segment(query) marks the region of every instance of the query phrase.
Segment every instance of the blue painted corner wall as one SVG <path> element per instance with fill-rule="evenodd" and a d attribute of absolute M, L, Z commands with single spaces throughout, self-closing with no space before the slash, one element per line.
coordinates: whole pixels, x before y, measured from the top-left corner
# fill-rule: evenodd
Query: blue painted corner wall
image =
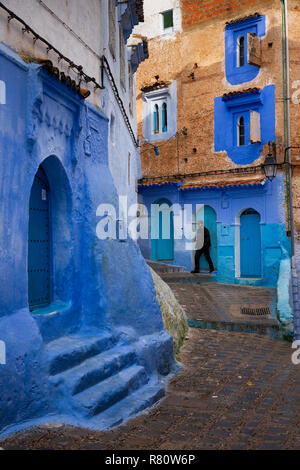
<path fill-rule="evenodd" d="M 136 243 L 129 239 L 124 244 L 116 240 L 99 240 L 96 236 L 97 217 L 96 210 L 100 203 L 111 204 L 118 208 L 118 196 L 108 165 L 108 119 L 97 109 L 84 101 L 75 93 L 35 64 L 26 64 L 10 49 L 2 44 L 0 48 L 0 78 L 6 85 L 6 103 L 0 105 L 0 254 L 0 340 L 6 342 L 6 365 L 0 364 L 0 435 L 43 421 L 61 421 L 89 427 L 89 421 L 74 413 L 70 399 L 62 394 L 49 381 L 48 350 L 55 340 L 74 334 L 83 341 L 108 335 L 116 348 L 131 348 L 130 356 L 144 381 L 147 373 L 149 384 L 159 384 L 160 374 L 168 374 L 174 367 L 172 338 L 164 331 L 161 312 L 156 296 L 151 274 Z M 50 184 L 51 228 L 51 302 L 48 307 L 30 312 L 28 304 L 28 235 L 30 194 L 34 179 L 41 164 Z M 101 421 L 90 424 L 96 428 L 104 427 Z M 116 414 L 122 418 L 122 408 L 116 410 Z M 115 389 L 109 395 L 117 395 Z"/>
<path fill-rule="evenodd" d="M 273 181 L 253 186 L 227 188 L 182 190 L 174 184 L 168 184 L 150 187 L 140 187 L 140 196 L 148 211 L 151 215 L 151 205 L 162 199 L 168 200 L 170 204 L 178 204 L 183 208 L 185 204 L 190 204 L 194 213 L 197 204 L 208 206 L 214 210 L 216 214 L 217 254 L 216 262 L 217 272 L 213 279 L 218 282 L 276 287 L 278 279 L 281 260 L 290 255 L 291 250 L 290 241 L 286 234 L 284 214 L 284 175 L 280 172 Z M 247 278 L 240 275 L 240 217 L 244 210 L 250 208 L 258 212 L 260 219 L 261 247 L 261 276 L 257 278 Z M 188 272 L 193 268 L 193 253 L 186 243 L 191 241 L 184 237 L 174 238 L 174 255 L 172 260 L 168 262 L 185 267 Z M 140 247 L 145 258 L 156 260 L 151 241 L 151 218 L 149 214 L 149 240 L 140 240 Z"/>

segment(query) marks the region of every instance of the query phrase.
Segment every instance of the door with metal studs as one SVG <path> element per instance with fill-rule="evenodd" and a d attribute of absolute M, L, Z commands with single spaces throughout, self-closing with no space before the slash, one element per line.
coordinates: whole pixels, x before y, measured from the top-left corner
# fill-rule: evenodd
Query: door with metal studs
<path fill-rule="evenodd" d="M 49 185 L 47 177 L 41 166 L 35 176 L 31 191 L 29 210 L 28 252 L 28 288 L 29 306 L 31 311 L 50 304 L 50 218 L 49 195 Z"/>

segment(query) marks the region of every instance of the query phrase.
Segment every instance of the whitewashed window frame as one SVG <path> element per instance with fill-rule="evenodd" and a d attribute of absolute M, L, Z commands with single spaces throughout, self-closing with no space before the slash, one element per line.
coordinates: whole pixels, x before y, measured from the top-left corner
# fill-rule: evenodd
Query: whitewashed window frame
<path fill-rule="evenodd" d="M 176 134 L 177 130 L 177 93 L 176 80 L 169 85 L 169 86 L 156 90 L 151 91 L 143 94 L 143 135 L 145 140 L 150 142 L 169 139 Z M 164 102 L 167 104 L 167 118 L 168 126 L 166 132 L 162 132 L 162 106 Z M 159 133 L 154 133 L 154 106 L 157 104 L 159 108 L 159 116 L 160 126 Z"/>

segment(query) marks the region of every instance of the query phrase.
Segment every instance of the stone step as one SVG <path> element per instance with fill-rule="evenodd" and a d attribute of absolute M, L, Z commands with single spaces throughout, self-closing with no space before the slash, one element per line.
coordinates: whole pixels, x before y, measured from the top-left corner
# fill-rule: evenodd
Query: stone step
<path fill-rule="evenodd" d="M 160 276 L 165 282 L 170 283 L 190 283 L 197 284 L 205 282 L 214 282 L 216 273 L 200 273 L 194 274 L 186 272 L 169 272 L 165 273 L 161 273 L 159 274 Z"/>
<path fill-rule="evenodd" d="M 184 267 L 170 264 L 166 263 L 153 261 L 149 260 L 146 260 L 147 264 L 156 272 L 158 273 L 175 272 L 185 272 L 185 271 Z"/>
<path fill-rule="evenodd" d="M 87 389 L 73 397 L 75 406 L 85 417 L 90 418 L 99 414 L 116 403 L 120 401 L 149 381 L 145 370 L 142 366 L 134 365 L 125 369 L 124 369 L 119 373 L 92 387 Z"/>
<path fill-rule="evenodd" d="M 86 360 L 88 358 L 95 356 L 104 351 L 114 346 L 116 341 L 111 334 L 103 334 L 96 337 L 92 336 L 82 336 L 84 335 L 77 336 L 75 335 L 62 337 L 47 344 L 47 352 L 49 367 L 49 371 L 50 375 L 55 375 L 72 368 Z"/>
<path fill-rule="evenodd" d="M 252 333 L 270 337 L 274 339 L 282 339 L 282 334 L 278 324 L 275 320 L 271 319 L 266 319 L 260 322 L 240 321 L 236 321 L 232 322 L 216 320 L 202 319 L 204 320 L 189 318 L 188 323 L 191 328 L 195 328 L 217 330 L 234 332 L 247 333 Z"/>
<path fill-rule="evenodd" d="M 110 429 L 120 425 L 138 414 L 154 405 L 165 396 L 165 389 L 158 383 L 151 383 L 143 386 L 119 402 L 109 408 L 96 418 L 98 426 L 100 420 L 101 429 Z"/>
<path fill-rule="evenodd" d="M 82 392 L 86 389 L 95 385 L 120 371 L 121 369 L 131 366 L 136 360 L 136 354 L 133 348 L 129 346 L 118 346 L 114 348 L 87 359 L 79 365 L 51 377 L 50 382 L 57 387 L 63 387 L 63 389 L 68 390 L 70 395 L 75 395 Z"/>

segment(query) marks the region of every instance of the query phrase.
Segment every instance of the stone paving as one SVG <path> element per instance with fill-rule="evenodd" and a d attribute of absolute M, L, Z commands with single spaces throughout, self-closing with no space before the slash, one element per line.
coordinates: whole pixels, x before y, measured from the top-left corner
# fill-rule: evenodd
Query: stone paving
<path fill-rule="evenodd" d="M 232 285 L 222 285 L 213 283 L 205 284 L 183 284 L 179 283 L 170 285 L 177 299 L 181 304 L 190 318 L 207 318 L 217 321 L 228 321 L 240 319 L 250 321 L 263 321 L 267 320 L 258 316 L 253 317 L 240 314 L 240 307 L 258 307 L 262 306 L 266 307 L 274 305 L 276 300 L 276 289 L 269 289 L 250 287 L 244 287 Z"/>
<path fill-rule="evenodd" d="M 174 280 L 169 280 L 169 284 L 173 291 L 177 299 L 181 304 L 190 320 L 190 325 L 202 328 L 207 328 L 224 329 L 230 331 L 253 332 L 267 335 L 276 338 L 280 338 L 281 334 L 278 322 L 276 318 L 276 289 L 247 286 L 231 285 L 223 285 L 211 282 L 188 283 L 182 281 L 174 283 Z M 246 315 L 241 313 L 241 308 L 261 309 L 269 307 L 270 315 Z"/>
<path fill-rule="evenodd" d="M 255 334 L 196 329 L 190 328 L 189 336 L 181 352 L 182 369 L 170 381 L 166 397 L 162 402 L 148 412 L 128 422 L 123 426 L 107 432 L 96 432 L 70 427 L 40 427 L 14 436 L 0 444 L 5 449 L 49 449 L 156 450 L 239 449 L 300 449 L 300 365 L 294 365 L 291 360 L 292 350 L 290 343 Z M 183 302 L 188 310 L 195 301 L 186 294 Z"/>

